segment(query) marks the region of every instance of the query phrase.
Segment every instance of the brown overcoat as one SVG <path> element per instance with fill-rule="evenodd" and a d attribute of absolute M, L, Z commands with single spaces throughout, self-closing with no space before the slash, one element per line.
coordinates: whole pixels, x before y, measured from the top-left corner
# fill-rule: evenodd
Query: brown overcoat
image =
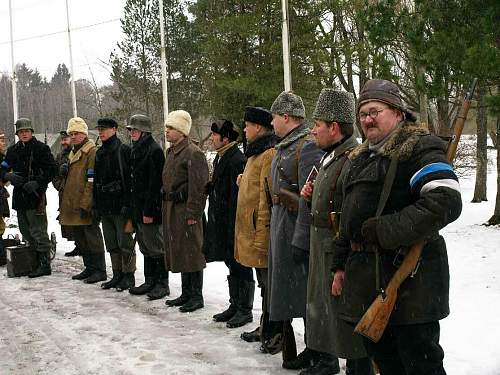
<path fill-rule="evenodd" d="M 168 151 L 162 174 L 163 189 L 165 196 L 162 209 L 163 221 L 163 231 L 165 247 L 165 261 L 168 268 L 171 272 L 198 272 L 207 266 L 202 252 L 203 234 L 202 218 L 206 202 L 206 197 L 205 189 L 209 179 L 208 163 L 202 151 L 187 138 L 180 143 L 171 147 Z M 177 202 L 169 199 L 172 193 L 182 193 L 182 198 Z M 198 223 L 188 226 L 187 219 L 194 219 Z"/>
<path fill-rule="evenodd" d="M 270 217 L 269 200 L 266 194 L 266 179 L 269 186 L 269 192 L 271 188 L 270 175 L 271 164 L 273 157 L 276 152 L 275 148 L 270 148 L 260 154 L 251 156 L 248 160 L 240 182 L 239 189 L 237 206 L 235 230 L 235 259 L 241 264 L 248 267 L 261 268 L 267 268 L 268 264 L 269 234 Z"/>
<path fill-rule="evenodd" d="M 87 140 L 76 152 L 72 151 L 69 155 L 69 169 L 64 186 L 60 209 L 60 215 L 59 220 L 61 225 L 69 225 L 73 226 L 88 225 L 92 225 L 92 218 L 90 214 L 92 206 L 93 175 L 96 151 L 96 147 L 93 141 Z M 81 208 L 89 213 L 88 217 L 81 219 L 80 212 Z"/>

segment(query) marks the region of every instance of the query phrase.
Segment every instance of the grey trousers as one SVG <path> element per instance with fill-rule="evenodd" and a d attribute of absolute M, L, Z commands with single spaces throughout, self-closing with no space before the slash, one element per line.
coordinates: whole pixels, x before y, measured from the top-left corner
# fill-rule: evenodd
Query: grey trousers
<path fill-rule="evenodd" d="M 161 224 L 149 224 L 135 223 L 136 235 L 136 239 L 140 250 L 143 255 L 147 257 L 151 257 L 156 258 L 161 257 L 163 258 L 165 250 L 163 241 L 162 228 Z"/>
<path fill-rule="evenodd" d="M 31 210 L 21 210 L 17 211 L 18 223 L 20 231 L 24 239 L 32 245 L 37 252 L 49 252 L 51 245 L 47 231 L 47 218 L 46 213 L 38 214 L 36 208 Z"/>

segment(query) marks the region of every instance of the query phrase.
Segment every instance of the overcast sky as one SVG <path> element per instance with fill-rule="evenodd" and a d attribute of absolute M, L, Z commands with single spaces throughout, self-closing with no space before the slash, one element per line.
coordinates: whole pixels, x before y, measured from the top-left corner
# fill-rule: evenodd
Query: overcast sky
<path fill-rule="evenodd" d="M 122 16 L 125 0 L 68 0 L 70 15 L 71 29 L 79 28 L 103 22 L 108 22 L 95 26 L 72 31 L 73 58 L 76 79 L 84 78 L 91 79 L 90 68 L 99 84 L 110 83 L 109 70 L 101 61 L 108 62 L 110 54 L 121 37 L 121 28 L 118 19 Z M 55 33 L 67 30 L 65 0 L 12 0 L 13 14 L 13 26 L 14 40 L 34 37 L 38 35 Z M 16 63 L 26 63 L 29 67 L 38 69 L 41 74 L 49 79 L 54 73 L 59 63 L 66 63 L 69 70 L 69 50 L 67 32 L 27 40 L 15 42 L 14 47 L 14 58 Z M 9 4 L 9 0 L 0 0 L 0 72 L 11 72 Z"/>

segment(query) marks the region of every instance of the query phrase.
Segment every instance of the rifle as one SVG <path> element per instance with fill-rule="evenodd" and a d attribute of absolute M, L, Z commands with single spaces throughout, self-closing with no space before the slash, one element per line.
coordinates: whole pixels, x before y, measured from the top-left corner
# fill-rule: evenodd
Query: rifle
<path fill-rule="evenodd" d="M 270 214 L 272 211 L 273 204 L 272 199 L 272 197 L 267 177 L 264 177 L 264 182 L 265 182 L 264 186 L 266 195 L 266 199 L 268 204 Z"/>
<path fill-rule="evenodd" d="M 399 267 L 395 272 L 385 290 L 378 295 L 356 326 L 354 331 L 364 336 L 374 342 L 378 342 L 384 332 L 396 302 L 398 289 L 407 277 L 411 275 L 417 268 L 419 264 L 422 251 L 425 245 L 425 241 L 420 241 L 412 246 Z M 452 163 L 456 153 L 457 148 L 464 126 L 477 81 L 476 77 L 465 96 L 458 116 L 455 123 L 454 134 L 447 147 L 447 160 Z"/>

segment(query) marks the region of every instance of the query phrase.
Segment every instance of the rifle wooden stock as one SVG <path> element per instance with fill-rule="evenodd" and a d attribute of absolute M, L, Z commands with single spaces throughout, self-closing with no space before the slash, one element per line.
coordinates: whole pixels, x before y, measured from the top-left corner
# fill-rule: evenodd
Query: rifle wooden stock
<path fill-rule="evenodd" d="M 354 331 L 364 336 L 374 342 L 379 341 L 386 328 L 397 299 L 397 293 L 399 288 L 404 281 L 416 268 L 425 245 L 425 241 L 421 241 L 411 247 L 400 266 L 392 277 L 385 291 L 385 299 L 380 293 L 370 306 L 356 326 Z M 447 159 L 451 164 L 455 157 L 457 148 L 464 126 L 477 81 L 475 77 L 464 99 L 454 127 L 454 135 L 448 145 L 447 152 Z"/>

